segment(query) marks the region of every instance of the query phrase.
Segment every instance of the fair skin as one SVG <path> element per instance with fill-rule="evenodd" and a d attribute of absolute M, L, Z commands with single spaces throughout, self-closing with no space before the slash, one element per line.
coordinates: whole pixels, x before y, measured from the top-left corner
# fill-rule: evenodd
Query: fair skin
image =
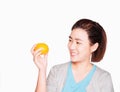
<path fill-rule="evenodd" d="M 91 59 L 92 52 L 96 50 L 98 46 L 98 43 L 94 44 L 95 45 L 90 45 L 90 42 L 88 38 L 88 35 L 85 30 L 78 28 L 74 29 L 73 29 L 69 37 L 68 48 L 70 53 L 70 57 L 72 62 L 72 70 L 75 81 L 78 82 L 85 78 L 86 75 L 88 74 L 92 67 L 92 64 L 90 63 Z M 33 60 L 36 65 L 37 66 L 39 71 L 38 75 L 38 79 L 36 88 L 35 92 L 47 92 L 46 89 L 46 76 L 47 62 L 47 58 L 48 54 L 44 55 L 41 56 L 40 51 L 40 49 L 34 52 L 33 49 L 34 49 L 34 45 L 31 51 L 33 56 Z"/>
<path fill-rule="evenodd" d="M 78 82 L 85 78 L 86 75 L 88 74 L 92 67 L 92 64 L 90 63 L 91 59 L 92 52 L 96 50 L 98 46 L 98 44 L 97 43 L 93 45 L 90 45 L 90 42 L 88 38 L 88 34 L 83 29 L 77 28 L 75 29 L 73 29 L 69 37 L 68 48 L 70 53 L 70 57 L 72 62 L 72 70 L 75 81 Z"/>
<path fill-rule="evenodd" d="M 34 51 L 34 49 L 35 45 L 34 45 L 31 50 L 31 52 L 33 56 L 33 60 L 36 65 L 38 69 L 38 78 L 37 85 L 35 91 L 36 92 L 47 92 L 46 89 L 46 77 L 47 63 L 47 58 L 48 54 L 44 55 L 41 55 L 40 51 L 42 50 L 40 49 L 39 49 L 36 51 Z"/>

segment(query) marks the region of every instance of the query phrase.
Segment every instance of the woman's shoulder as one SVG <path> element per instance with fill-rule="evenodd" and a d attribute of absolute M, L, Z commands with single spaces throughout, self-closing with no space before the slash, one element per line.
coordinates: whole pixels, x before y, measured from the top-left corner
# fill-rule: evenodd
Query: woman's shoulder
<path fill-rule="evenodd" d="M 93 77 L 95 78 L 93 79 L 99 80 L 99 81 L 104 79 L 104 80 L 108 78 L 109 79 L 110 78 L 111 80 L 111 76 L 110 72 L 106 71 L 108 70 L 103 69 L 98 66 L 96 66 L 96 70 Z"/>
<path fill-rule="evenodd" d="M 58 64 L 53 66 L 50 70 L 50 72 L 48 77 L 49 79 L 49 76 L 53 75 L 57 78 L 55 79 L 58 80 L 64 76 L 65 77 L 67 73 L 68 67 L 70 63 L 71 62 L 65 62 L 67 63 Z"/>
<path fill-rule="evenodd" d="M 99 75 L 103 75 L 103 74 L 107 75 L 111 75 L 110 74 L 107 70 L 103 69 L 98 66 L 96 66 L 96 73 Z"/>
<path fill-rule="evenodd" d="M 66 62 L 64 63 L 58 64 L 53 66 L 52 69 L 56 69 L 59 70 L 67 68 L 70 63 L 71 62 Z"/>

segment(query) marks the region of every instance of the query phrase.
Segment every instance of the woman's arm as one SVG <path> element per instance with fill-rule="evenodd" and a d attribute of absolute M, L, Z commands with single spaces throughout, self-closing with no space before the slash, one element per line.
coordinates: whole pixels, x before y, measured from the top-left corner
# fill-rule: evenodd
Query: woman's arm
<path fill-rule="evenodd" d="M 36 87 L 35 92 L 47 92 L 46 89 L 46 74 L 44 72 L 40 71 L 38 73 L 38 78 Z"/>
<path fill-rule="evenodd" d="M 46 89 L 46 76 L 47 62 L 47 56 L 49 55 L 45 54 L 47 55 L 41 55 L 40 51 L 42 50 L 40 49 L 39 49 L 36 51 L 34 51 L 34 49 L 35 45 L 34 45 L 31 50 L 31 52 L 33 56 L 33 60 L 36 65 L 38 69 L 38 78 L 36 87 L 35 92 L 47 92 Z"/>

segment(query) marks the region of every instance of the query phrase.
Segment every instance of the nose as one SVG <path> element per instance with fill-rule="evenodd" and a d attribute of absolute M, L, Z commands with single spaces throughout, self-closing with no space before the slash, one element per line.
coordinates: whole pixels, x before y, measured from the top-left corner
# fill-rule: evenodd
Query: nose
<path fill-rule="evenodd" d="M 70 50 L 74 50 L 76 47 L 76 46 L 75 42 L 71 42 L 70 44 L 69 42 L 69 48 Z"/>

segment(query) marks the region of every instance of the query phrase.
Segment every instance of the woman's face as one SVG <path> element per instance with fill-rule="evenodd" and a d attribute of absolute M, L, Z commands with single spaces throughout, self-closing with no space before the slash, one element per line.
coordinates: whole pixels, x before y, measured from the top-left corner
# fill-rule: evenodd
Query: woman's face
<path fill-rule="evenodd" d="M 72 62 L 79 62 L 80 61 L 81 62 L 86 61 L 90 61 L 91 54 L 92 52 L 92 48 L 91 50 L 92 46 L 90 45 L 90 41 L 89 41 L 87 32 L 85 30 L 78 28 L 74 29 L 71 31 L 71 33 L 69 37 L 68 48 L 70 53 L 70 57 Z"/>

